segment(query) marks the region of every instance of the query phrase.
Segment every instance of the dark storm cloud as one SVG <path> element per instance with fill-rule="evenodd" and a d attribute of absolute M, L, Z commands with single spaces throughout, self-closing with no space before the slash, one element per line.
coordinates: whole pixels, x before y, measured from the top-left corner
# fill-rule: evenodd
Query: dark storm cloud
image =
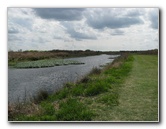
<path fill-rule="evenodd" d="M 154 29 L 158 29 L 158 25 L 159 17 L 158 19 L 159 12 L 158 14 L 158 9 L 153 9 L 153 10 L 149 12 L 149 20 L 151 21 L 151 25 L 150 26 Z"/>
<path fill-rule="evenodd" d="M 82 8 L 34 8 L 35 13 L 40 17 L 46 19 L 53 19 L 61 21 L 68 21 L 81 20 L 82 18 L 82 12 L 86 9 Z"/>
<path fill-rule="evenodd" d="M 88 14 L 87 12 L 87 19 L 86 21 L 88 25 L 96 29 L 102 29 L 106 27 L 109 28 L 114 29 L 119 28 L 123 28 L 130 27 L 132 25 L 143 24 L 143 21 L 138 17 L 132 17 L 132 15 L 135 15 L 130 12 L 129 14 L 127 14 L 121 15 L 121 13 L 106 9 L 102 9 L 104 10 L 97 11 L 93 11 L 93 12 Z M 137 14 L 137 12 L 133 12 L 136 14 Z M 117 10 L 118 12 L 118 9 Z"/>

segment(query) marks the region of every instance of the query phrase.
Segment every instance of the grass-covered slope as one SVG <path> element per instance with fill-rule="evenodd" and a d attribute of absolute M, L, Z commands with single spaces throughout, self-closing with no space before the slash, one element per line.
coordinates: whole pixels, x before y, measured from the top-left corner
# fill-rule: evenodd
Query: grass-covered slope
<path fill-rule="evenodd" d="M 119 93 L 119 105 L 112 110 L 109 115 L 105 114 L 106 115 L 101 117 L 109 120 L 118 121 L 158 121 L 158 108 L 159 110 L 158 103 L 158 56 L 156 55 L 133 55 L 134 59 L 132 71 L 131 71 L 129 76 L 128 76 L 123 84 L 122 83 L 121 89 Z"/>

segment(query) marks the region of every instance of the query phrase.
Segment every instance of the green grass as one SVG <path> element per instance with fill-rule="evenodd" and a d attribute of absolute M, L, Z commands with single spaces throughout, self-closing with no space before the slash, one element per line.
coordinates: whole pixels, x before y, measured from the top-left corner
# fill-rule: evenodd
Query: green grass
<path fill-rule="evenodd" d="M 43 60 L 31 61 L 17 62 L 18 63 L 14 62 L 13 63 L 11 62 L 10 61 L 9 66 L 11 66 L 15 68 L 38 68 L 47 67 L 51 67 L 63 65 L 78 64 L 83 64 L 83 63 L 76 61 L 71 60 L 55 59 L 45 59 Z"/>
<path fill-rule="evenodd" d="M 100 120 L 121 121 L 158 121 L 158 56 L 156 55 L 134 55 L 134 60 L 132 70 L 129 74 L 124 83 L 121 84 L 121 87 L 119 91 L 118 104 L 119 102 L 118 106 L 114 106 L 113 109 L 111 109 L 104 107 L 99 113 L 99 117 L 96 117 L 95 120 L 102 119 Z M 104 98 L 99 101 L 101 101 L 107 103 L 107 97 L 105 98 L 104 96 Z"/>
<path fill-rule="evenodd" d="M 119 104 L 118 100 L 119 94 L 116 92 L 111 92 L 108 94 L 103 95 L 100 99 L 99 97 L 99 102 L 104 103 L 102 104 L 107 104 L 109 106 L 117 106 Z"/>
<path fill-rule="evenodd" d="M 92 111 L 86 108 L 88 107 L 86 106 L 77 99 L 70 98 L 68 99 L 64 102 L 61 102 L 59 106 L 60 109 L 57 114 L 57 120 L 64 121 L 88 121 L 92 120 L 92 116 L 94 115 Z"/>
<path fill-rule="evenodd" d="M 123 55 L 115 60 L 112 64 L 107 65 L 103 70 L 93 69 L 87 76 L 76 83 L 77 84 L 68 83 L 58 92 L 48 96 L 42 91 L 39 95 L 45 98 L 39 101 L 34 107 L 33 105 L 34 112 L 29 113 L 25 110 L 19 108 L 18 113 L 9 113 L 10 120 L 29 121 L 92 121 L 153 121 L 157 121 L 158 119 L 158 71 L 157 67 L 158 63 L 158 57 L 154 55 L 137 55 L 129 56 Z M 13 112 L 16 110 L 15 108 Z"/>

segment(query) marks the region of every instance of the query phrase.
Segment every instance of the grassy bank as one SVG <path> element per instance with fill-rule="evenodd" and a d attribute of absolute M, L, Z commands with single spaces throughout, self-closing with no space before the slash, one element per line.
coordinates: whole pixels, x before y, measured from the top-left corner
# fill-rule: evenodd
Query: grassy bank
<path fill-rule="evenodd" d="M 113 63 L 108 65 L 102 70 L 94 68 L 88 75 L 76 83 L 75 84 L 69 83 L 65 85 L 63 89 L 54 94 L 49 95 L 45 92 L 40 92 L 38 96 L 33 102 L 29 103 L 19 104 L 13 105 L 9 105 L 9 120 L 12 121 L 99 121 L 103 121 L 139 120 L 157 120 L 156 114 L 157 106 L 157 84 L 158 80 L 156 78 L 157 70 L 157 56 L 143 56 L 145 55 L 138 56 L 136 55 L 132 56 L 128 56 L 124 54 L 124 55 L 116 59 Z M 144 113 L 146 113 L 146 119 L 144 117 Z M 156 75 L 153 79 L 152 75 Z M 151 74 L 147 77 L 147 74 Z"/>
<path fill-rule="evenodd" d="M 158 121 L 158 70 L 158 56 L 156 55 L 133 55 L 134 59 L 132 71 L 131 70 L 130 74 L 122 85 L 121 90 L 119 93 L 119 105 L 113 109 L 113 111 L 108 115 L 106 114 L 101 116 L 103 120 L 105 118 L 110 120 L 119 121 Z"/>

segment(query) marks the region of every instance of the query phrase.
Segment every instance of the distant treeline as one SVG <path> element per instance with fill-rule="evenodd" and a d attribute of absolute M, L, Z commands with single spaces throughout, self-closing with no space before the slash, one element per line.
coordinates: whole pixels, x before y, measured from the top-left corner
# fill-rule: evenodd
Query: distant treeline
<path fill-rule="evenodd" d="M 137 51 L 120 51 L 121 54 L 126 53 L 140 54 L 149 55 L 149 54 L 152 55 L 158 55 L 158 49 L 154 49 L 152 50 Z"/>
<path fill-rule="evenodd" d="M 27 51 L 17 51 L 19 52 L 9 51 L 8 54 L 8 61 L 20 61 L 29 60 L 33 61 L 41 59 L 56 58 L 62 58 L 77 57 L 90 56 L 104 54 L 109 54 L 114 55 L 126 53 L 130 53 L 145 54 L 158 54 L 158 50 L 156 48 L 155 50 L 139 51 L 100 51 L 84 50 L 86 51 L 80 50 L 58 50 L 42 51 L 31 50 Z"/>

